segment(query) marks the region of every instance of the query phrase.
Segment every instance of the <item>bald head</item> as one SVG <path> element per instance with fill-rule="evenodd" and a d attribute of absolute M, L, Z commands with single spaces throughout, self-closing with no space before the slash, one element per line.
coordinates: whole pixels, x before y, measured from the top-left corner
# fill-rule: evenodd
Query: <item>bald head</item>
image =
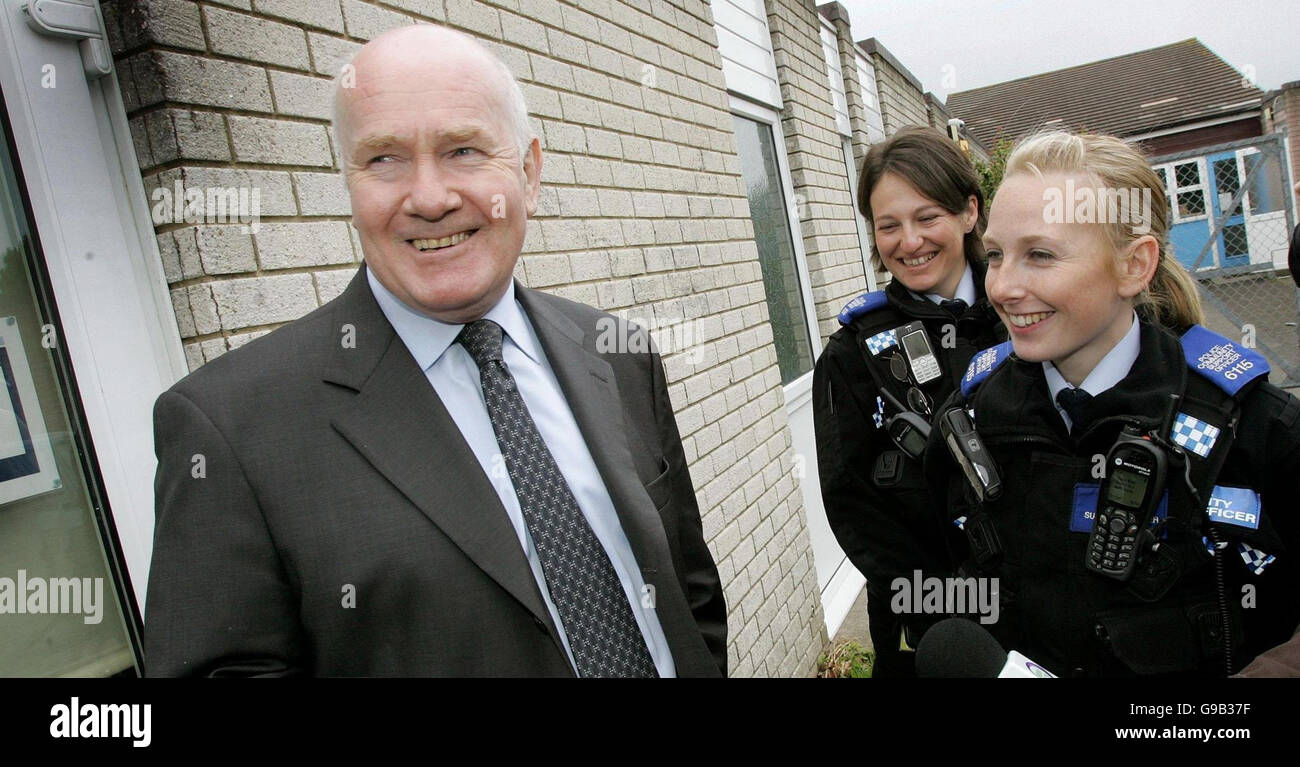
<path fill-rule="evenodd" d="M 474 38 L 461 32 L 430 24 L 417 24 L 391 30 L 371 40 L 359 50 L 334 80 L 332 128 L 339 151 L 347 157 L 350 152 L 351 131 L 350 116 L 353 103 L 373 89 L 375 82 L 384 78 L 415 78 L 410 82 L 419 82 L 431 78 L 453 83 L 468 75 L 485 78 L 492 84 L 504 121 L 514 138 L 521 158 L 525 155 L 533 137 L 528 120 L 528 109 L 520 87 L 507 66 L 488 49 Z"/>

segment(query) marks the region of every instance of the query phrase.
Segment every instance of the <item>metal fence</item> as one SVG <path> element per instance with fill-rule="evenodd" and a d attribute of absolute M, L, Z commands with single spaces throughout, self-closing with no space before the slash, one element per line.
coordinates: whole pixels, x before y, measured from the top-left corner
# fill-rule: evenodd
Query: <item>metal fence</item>
<path fill-rule="evenodd" d="M 1152 165 L 1165 179 L 1174 220 L 1170 237 L 1175 255 L 1197 280 L 1206 313 L 1206 326 L 1253 349 L 1267 357 L 1273 370 L 1270 380 L 1280 386 L 1300 386 L 1300 295 L 1287 266 L 1287 252 L 1296 217 L 1285 139 L 1280 133 L 1152 158 Z"/>

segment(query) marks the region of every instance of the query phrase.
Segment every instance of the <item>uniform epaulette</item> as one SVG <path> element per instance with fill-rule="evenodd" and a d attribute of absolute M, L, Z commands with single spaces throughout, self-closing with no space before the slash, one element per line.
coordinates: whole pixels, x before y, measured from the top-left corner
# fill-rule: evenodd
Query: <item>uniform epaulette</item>
<path fill-rule="evenodd" d="M 1269 363 L 1263 356 L 1199 325 L 1194 325 L 1180 338 L 1187 365 L 1194 371 L 1231 395 L 1235 395 L 1249 382 L 1270 371 Z"/>
<path fill-rule="evenodd" d="M 838 316 L 839 323 L 843 326 L 849 325 L 858 317 L 887 305 L 887 296 L 884 290 L 865 293 L 853 299 L 844 306 Z"/>
<path fill-rule="evenodd" d="M 974 391 L 991 373 L 1011 355 L 1013 348 L 1011 341 L 1007 341 L 977 353 L 972 359 L 968 368 L 962 379 L 961 390 L 964 397 L 970 397 Z"/>

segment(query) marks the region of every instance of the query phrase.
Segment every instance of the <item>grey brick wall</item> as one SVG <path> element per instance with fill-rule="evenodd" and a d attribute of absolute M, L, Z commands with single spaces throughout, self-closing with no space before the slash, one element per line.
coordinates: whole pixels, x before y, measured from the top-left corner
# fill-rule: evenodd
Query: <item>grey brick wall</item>
<path fill-rule="evenodd" d="M 363 42 L 387 29 L 419 20 L 444 23 L 476 35 L 501 55 L 523 84 L 545 155 L 542 197 L 516 274 L 526 284 L 643 321 L 686 321 L 694 345 L 663 349 L 670 390 L 703 515 L 704 532 L 721 570 L 730 608 L 730 657 L 734 675 L 809 675 L 825 633 L 760 272 L 710 8 L 704 0 L 490 2 L 407 0 L 103 0 L 136 152 L 151 200 L 176 188 L 256 188 L 262 214 L 255 230 L 239 222 L 155 221 L 158 245 L 191 370 L 337 296 L 362 260 L 328 127 L 330 79 Z M 813 0 L 773 0 L 768 6 L 786 103 L 783 116 L 796 192 L 807 202 L 801 226 L 823 336 L 831 331 L 834 311 L 864 286 L 839 140 L 834 128 Z"/>

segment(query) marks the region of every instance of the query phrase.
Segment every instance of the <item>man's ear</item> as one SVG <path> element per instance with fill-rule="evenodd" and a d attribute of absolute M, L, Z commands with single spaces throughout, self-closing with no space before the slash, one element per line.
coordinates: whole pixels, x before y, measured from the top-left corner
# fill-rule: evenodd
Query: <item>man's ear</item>
<path fill-rule="evenodd" d="M 523 167 L 525 175 L 525 186 L 526 212 L 530 218 L 535 212 L 539 198 L 540 186 L 540 173 L 542 165 L 542 156 L 539 139 L 533 137 L 525 153 L 523 160 Z"/>
<path fill-rule="evenodd" d="M 1134 298 L 1150 285 L 1153 280 L 1159 265 L 1160 253 L 1160 242 L 1152 235 L 1143 235 L 1128 245 L 1119 263 L 1120 294 L 1127 298 Z"/>

